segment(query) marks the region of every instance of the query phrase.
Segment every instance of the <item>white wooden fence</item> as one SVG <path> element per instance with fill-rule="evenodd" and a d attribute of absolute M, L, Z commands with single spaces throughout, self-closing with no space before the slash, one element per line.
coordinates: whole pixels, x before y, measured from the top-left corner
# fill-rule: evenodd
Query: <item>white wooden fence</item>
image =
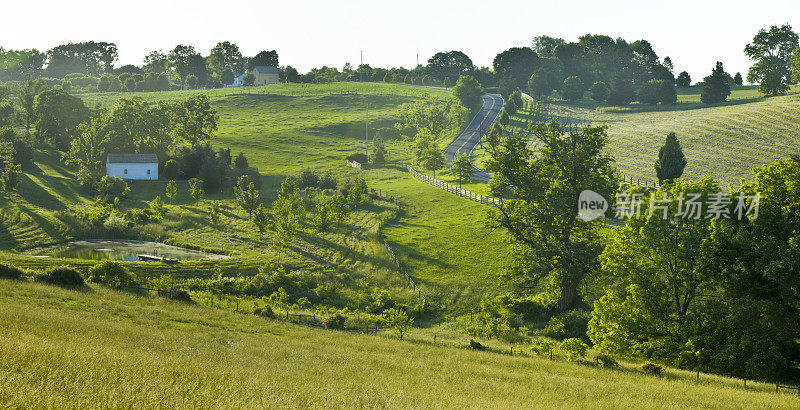
<path fill-rule="evenodd" d="M 406 165 L 407 168 L 410 174 L 419 180 L 437 187 L 446 191 L 482 204 L 487 205 L 500 206 L 504 202 L 500 199 L 486 196 L 469 191 L 420 173 L 416 171 L 410 166 Z"/>

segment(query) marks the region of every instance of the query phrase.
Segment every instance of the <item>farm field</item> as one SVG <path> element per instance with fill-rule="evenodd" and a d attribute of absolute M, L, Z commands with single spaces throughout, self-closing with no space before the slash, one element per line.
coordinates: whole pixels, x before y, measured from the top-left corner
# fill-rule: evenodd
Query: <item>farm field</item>
<path fill-rule="evenodd" d="M 711 176 L 725 184 L 738 183 L 740 179 L 752 177 L 752 169 L 779 159 L 788 158 L 791 154 L 800 152 L 800 95 L 790 95 L 766 99 L 753 97 L 753 88 L 734 90 L 732 100 L 719 106 L 705 106 L 696 101 L 699 91 L 693 88 L 680 90 L 678 104 L 671 108 L 649 110 L 634 104 L 628 110 L 555 102 L 550 106 L 551 114 L 560 116 L 567 122 L 590 122 L 594 124 L 606 123 L 609 127 L 609 152 L 613 154 L 621 171 L 630 176 L 655 180 L 653 165 L 666 136 L 671 131 L 676 132 L 688 161 L 684 176 L 691 178 Z M 796 92 L 798 87 L 791 89 Z"/>
<path fill-rule="evenodd" d="M 220 128 L 212 142 L 216 147 L 230 147 L 233 153 L 244 152 L 250 163 L 264 175 L 261 196 L 271 203 L 285 176 L 297 176 L 303 168 L 328 173 L 342 180 L 364 178 L 370 188 L 398 198 L 403 206 L 403 214 L 397 225 L 389 225 L 385 230 L 386 239 L 396 246 L 403 262 L 428 296 L 437 295 L 448 309 L 463 312 L 474 308 L 484 295 L 498 292 L 497 278 L 508 262 L 502 234 L 484 228 L 485 207 L 446 193 L 416 180 L 407 173 L 390 168 L 359 171 L 344 166 L 344 157 L 363 148 L 365 104 L 370 103 L 370 133 L 390 127 L 396 119 L 396 109 L 400 104 L 418 99 L 444 98 L 450 96 L 447 90 L 384 84 L 335 83 L 328 85 L 282 85 L 241 89 L 205 90 L 220 115 Z M 401 294 L 408 293 L 398 275 L 389 265 L 375 266 L 384 263 L 385 251 L 374 235 L 378 219 L 387 217 L 389 209 L 381 204 L 358 214 L 351 225 L 359 234 L 351 235 L 342 232 L 322 242 L 312 234 L 301 234 L 298 242 L 287 255 L 282 256 L 270 246 L 270 231 L 262 238 L 251 224 L 244 219 L 229 192 L 207 198 L 222 201 L 227 227 L 222 230 L 208 224 L 208 205 L 194 204 L 184 183 L 179 183 L 179 195 L 175 205 L 169 205 L 165 224 L 152 224 L 145 229 L 148 239 L 167 240 L 177 245 L 191 244 L 196 247 L 230 253 L 231 259 L 214 263 L 203 261 L 184 263 L 186 274 L 210 275 L 231 272 L 252 274 L 269 259 L 301 268 L 325 269 L 331 264 L 338 266 L 346 261 L 346 270 L 359 272 L 358 277 L 372 276 L 369 286 L 377 286 L 386 278 L 386 286 Z M 24 175 L 18 196 L 3 203 L 4 232 L 0 232 L 0 243 L 4 250 L 20 250 L 74 239 L 59 213 L 64 209 L 90 207 L 93 201 L 78 187 L 71 170 L 64 168 L 55 152 L 40 152 L 36 159 L 38 169 Z M 147 207 L 146 203 L 164 192 L 165 182 L 133 182 L 131 195 L 121 203 L 126 208 Z M 79 94 L 89 106 L 99 104 L 109 107 L 121 96 L 130 97 L 131 93 Z M 388 140 L 389 160 L 407 161 L 410 155 L 410 141 Z M 65 262 L 8 254 L 15 264 L 26 267 L 37 267 Z M 148 101 L 185 97 L 195 91 L 138 93 Z M 134 264 L 133 270 L 146 276 L 159 276 L 164 271 L 145 264 Z M 469 255 L 464 256 L 463 243 L 471 243 Z M 69 260 L 71 264 L 83 265 L 87 262 Z M 474 184 L 484 190 L 485 184 Z M 453 242 L 454 237 L 464 241 Z"/>
<path fill-rule="evenodd" d="M 619 371 L 534 357 L 470 351 L 462 348 L 435 346 L 420 339 L 402 342 L 389 335 L 370 336 L 310 329 L 273 320 L 96 287 L 73 290 L 32 283 L 2 280 L 0 291 L 0 380 L 0 401 L 11 407 L 83 407 L 87 402 L 106 407 L 380 407 L 456 407 L 460 408 L 537 407 L 594 408 L 605 407 L 796 408 L 796 396 L 774 393 L 774 386 L 750 382 L 746 391 L 739 380 L 704 375 L 700 384 L 694 382 L 694 373 L 668 370 L 663 378 L 648 376 L 624 364 Z"/>

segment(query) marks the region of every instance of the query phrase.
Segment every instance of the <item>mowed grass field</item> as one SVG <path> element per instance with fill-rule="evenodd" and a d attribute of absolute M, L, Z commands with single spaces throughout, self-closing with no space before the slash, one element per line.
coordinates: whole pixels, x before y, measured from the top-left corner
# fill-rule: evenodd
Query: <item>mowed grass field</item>
<path fill-rule="evenodd" d="M 676 407 L 709 408 L 796 408 L 797 398 L 791 394 L 775 394 L 773 386 L 749 382 L 746 391 L 740 381 L 710 376 L 695 384 L 691 374 L 669 370 L 663 378 L 648 376 L 635 369 L 610 370 L 534 357 L 470 351 L 462 348 L 435 346 L 429 343 L 400 341 L 391 335 L 371 336 L 311 329 L 249 315 L 114 291 L 94 286 L 80 290 L 65 289 L 27 282 L 0 280 L 0 404 L 12 408 L 153 408 L 374 407 L 477 408 L 655 408 Z"/>
<path fill-rule="evenodd" d="M 777 159 L 786 159 L 792 154 L 800 152 L 800 96 L 793 94 L 765 99 L 759 97 L 753 86 L 734 90 L 729 102 L 716 106 L 707 106 L 699 103 L 699 88 L 680 89 L 678 104 L 673 107 L 648 107 L 635 104 L 626 109 L 593 106 L 585 100 L 578 104 L 554 103 L 550 106 L 552 113 L 561 117 L 568 122 L 590 122 L 594 124 L 608 123 L 610 140 L 608 149 L 614 156 L 621 171 L 630 176 L 655 180 L 654 162 L 667 134 L 672 131 L 676 132 L 688 161 L 684 176 L 692 178 L 711 176 L 725 183 L 738 184 L 741 178 L 751 178 L 753 168 L 769 163 Z M 795 86 L 791 92 L 798 92 L 800 88 Z"/>

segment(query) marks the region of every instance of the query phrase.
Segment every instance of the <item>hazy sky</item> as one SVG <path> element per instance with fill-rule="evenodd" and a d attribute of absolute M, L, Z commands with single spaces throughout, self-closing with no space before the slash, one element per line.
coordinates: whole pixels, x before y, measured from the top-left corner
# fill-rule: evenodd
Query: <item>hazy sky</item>
<path fill-rule="evenodd" d="M 791 23 L 796 31 L 800 30 L 800 0 L 763 0 L 756 2 L 684 0 L 661 2 L 597 0 L 593 1 L 422 1 L 414 0 L 385 2 L 360 0 L 326 1 L 193 1 L 145 0 L 120 2 L 118 7 L 113 1 L 22 1 L 0 0 L 0 46 L 7 48 L 35 48 L 43 50 L 68 41 L 104 41 L 117 43 L 119 50 L 119 65 L 130 63 L 139 65 L 149 50 L 161 49 L 167 51 L 179 43 L 190 44 L 205 56 L 216 42 L 228 40 L 238 44 L 243 54 L 251 56 L 264 49 L 278 51 L 281 65 L 291 65 L 303 71 L 322 65 L 341 67 L 347 62 L 358 65 L 360 49 L 364 51 L 364 62 L 376 67 L 415 66 L 418 52 L 421 64 L 437 51 L 461 50 L 471 57 L 476 65 L 489 66 L 496 53 L 513 46 L 528 46 L 535 35 L 546 34 L 574 41 L 584 33 L 604 34 L 629 40 L 648 39 L 660 57 L 671 56 L 677 72 L 687 70 L 695 81 L 710 73 L 716 60 L 721 60 L 730 73 L 741 71 L 744 76 L 750 64 L 741 51 L 758 29 L 774 24 Z"/>

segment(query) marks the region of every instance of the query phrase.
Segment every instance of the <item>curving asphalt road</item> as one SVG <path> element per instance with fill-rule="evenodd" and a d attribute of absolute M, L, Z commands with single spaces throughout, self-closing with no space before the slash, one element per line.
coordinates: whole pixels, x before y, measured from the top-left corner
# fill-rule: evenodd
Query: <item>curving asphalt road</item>
<path fill-rule="evenodd" d="M 466 154 L 470 156 L 470 160 L 472 160 L 472 154 L 476 146 L 479 145 L 483 136 L 491 126 L 497 118 L 504 104 L 503 98 L 498 94 L 484 94 L 483 99 L 482 106 L 472 120 L 465 129 L 445 150 L 445 158 L 448 164 L 452 162 L 458 154 Z M 472 177 L 472 179 L 482 182 L 489 182 L 491 179 L 491 175 L 484 171 L 472 166 L 476 170 Z"/>

